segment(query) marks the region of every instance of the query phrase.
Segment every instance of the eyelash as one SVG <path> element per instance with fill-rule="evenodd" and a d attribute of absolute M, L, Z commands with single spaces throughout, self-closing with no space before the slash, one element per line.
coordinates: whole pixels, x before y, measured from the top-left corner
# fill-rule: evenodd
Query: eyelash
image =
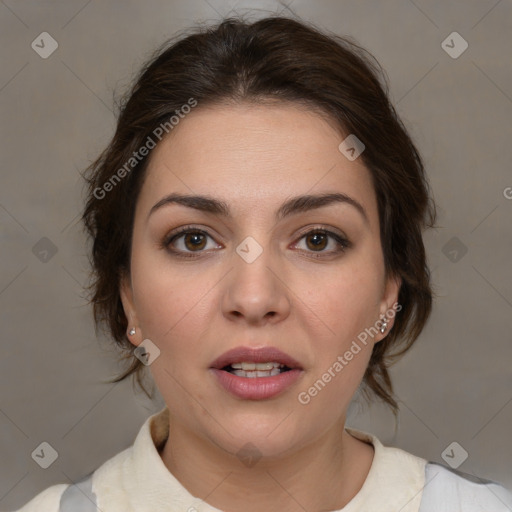
<path fill-rule="evenodd" d="M 185 226 L 177 231 L 169 234 L 165 237 L 161 244 L 161 248 L 168 250 L 174 256 L 185 259 L 190 258 L 197 258 L 199 254 L 206 251 L 183 251 L 174 249 L 169 246 L 183 235 L 191 233 L 204 235 L 208 237 L 212 238 L 209 233 L 201 229 L 196 228 L 193 226 Z M 313 254 L 315 258 L 323 257 L 323 254 L 329 255 L 343 253 L 348 249 L 352 247 L 352 243 L 347 239 L 337 233 L 323 227 L 317 227 L 305 232 L 300 235 L 299 241 L 309 235 L 316 234 L 326 235 L 332 238 L 339 244 L 340 248 L 333 251 L 310 251 L 306 250 L 305 252 Z"/>

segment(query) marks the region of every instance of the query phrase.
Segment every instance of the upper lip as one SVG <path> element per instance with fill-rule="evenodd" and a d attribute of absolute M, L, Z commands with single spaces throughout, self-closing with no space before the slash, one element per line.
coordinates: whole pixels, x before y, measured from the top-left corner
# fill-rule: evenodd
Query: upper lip
<path fill-rule="evenodd" d="M 277 362 L 292 369 L 297 368 L 302 369 L 299 363 L 289 355 L 274 347 L 253 348 L 241 346 L 227 351 L 220 356 L 211 364 L 211 368 L 221 369 L 234 363 L 249 362 L 259 363 L 270 362 Z"/>

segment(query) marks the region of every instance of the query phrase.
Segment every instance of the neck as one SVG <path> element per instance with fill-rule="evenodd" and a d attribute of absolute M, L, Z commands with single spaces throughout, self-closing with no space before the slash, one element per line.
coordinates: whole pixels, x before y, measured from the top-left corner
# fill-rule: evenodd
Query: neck
<path fill-rule="evenodd" d="M 264 457 L 253 463 L 242 464 L 239 458 L 226 452 L 208 440 L 197 436 L 176 422 L 170 417 L 170 438 L 163 448 L 161 455 L 164 464 L 175 477 L 192 495 L 225 512 L 254 512 L 264 510 L 271 512 L 298 512 L 320 510 L 340 510 L 360 491 L 370 469 L 374 451 L 372 446 L 357 439 L 346 432 L 343 424 L 337 424 L 320 438 L 289 455 L 271 459 Z"/>

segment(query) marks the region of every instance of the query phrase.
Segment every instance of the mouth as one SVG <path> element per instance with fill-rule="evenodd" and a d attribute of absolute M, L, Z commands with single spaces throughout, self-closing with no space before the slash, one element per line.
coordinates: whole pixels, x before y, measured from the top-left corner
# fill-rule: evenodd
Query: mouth
<path fill-rule="evenodd" d="M 302 370 L 301 365 L 289 355 L 274 347 L 265 347 L 256 349 L 242 346 L 228 351 L 223 354 L 211 363 L 211 368 L 228 372 L 238 376 L 251 378 L 258 377 L 268 377 L 296 369 Z"/>
<path fill-rule="evenodd" d="M 295 383 L 303 373 L 303 368 L 297 361 L 287 354 L 274 347 L 266 347 L 258 349 L 253 349 L 246 347 L 239 347 L 223 354 L 211 364 L 210 369 L 216 377 L 218 382 L 222 388 L 238 398 L 253 400 L 262 400 L 278 395 Z"/>
<path fill-rule="evenodd" d="M 291 370 L 291 368 L 282 363 L 276 362 L 255 363 L 253 362 L 242 362 L 238 363 L 233 363 L 220 369 L 236 376 L 246 378 L 269 377 L 278 375 Z"/>

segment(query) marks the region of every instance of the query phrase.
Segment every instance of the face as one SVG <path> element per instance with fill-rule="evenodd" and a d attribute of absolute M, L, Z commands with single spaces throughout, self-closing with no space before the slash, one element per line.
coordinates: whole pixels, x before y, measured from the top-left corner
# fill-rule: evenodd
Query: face
<path fill-rule="evenodd" d="M 373 334 L 362 344 L 361 332 L 375 325 L 397 300 L 400 282 L 385 277 L 376 199 L 369 172 L 359 158 L 351 162 L 337 149 L 343 138 L 329 121 L 316 114 L 291 105 L 269 106 L 239 106 L 200 108 L 200 104 L 154 149 L 136 207 L 132 244 L 131 271 L 121 284 L 121 298 L 130 326 L 137 326 L 137 335 L 128 337 L 135 346 L 148 338 L 161 352 L 149 367 L 177 428 L 233 454 L 250 441 L 264 454 L 270 456 L 293 452 L 344 424 L 346 410 L 363 376 L 373 348 L 390 330 L 394 319 L 389 319 L 386 334 Z M 287 364 L 270 377 L 266 371 L 255 378 L 251 366 L 244 365 L 237 376 L 231 364 L 256 361 Z M 303 201 L 280 211 L 283 204 L 300 195 L 318 196 L 337 193 L 350 200 L 311 204 Z M 206 201 L 185 204 L 162 200 L 170 195 L 204 196 L 222 203 L 223 211 Z M 222 359 L 223 354 L 239 347 L 248 350 Z M 261 354 L 251 349 L 278 349 Z"/>

